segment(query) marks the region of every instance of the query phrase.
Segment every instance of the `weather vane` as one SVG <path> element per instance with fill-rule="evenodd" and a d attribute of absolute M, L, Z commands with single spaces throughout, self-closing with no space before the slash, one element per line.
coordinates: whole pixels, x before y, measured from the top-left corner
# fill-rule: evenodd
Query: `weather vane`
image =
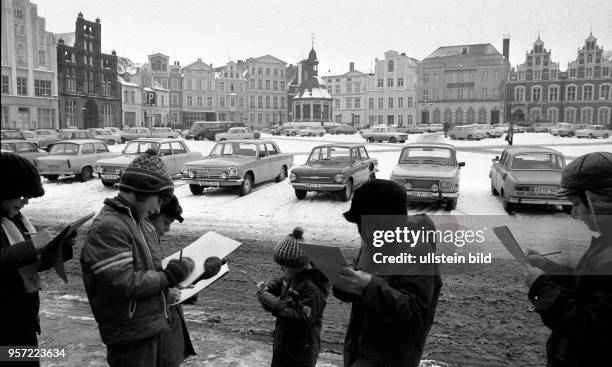
<path fill-rule="evenodd" d="M 311 35 L 311 48 L 314 49 L 314 45 L 315 35 L 314 33 L 312 34 Z"/>

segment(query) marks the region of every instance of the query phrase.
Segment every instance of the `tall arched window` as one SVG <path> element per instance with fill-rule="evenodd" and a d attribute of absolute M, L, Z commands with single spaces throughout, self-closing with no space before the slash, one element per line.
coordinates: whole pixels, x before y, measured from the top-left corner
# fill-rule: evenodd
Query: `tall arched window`
<path fill-rule="evenodd" d="M 541 116 L 541 109 L 539 108 L 532 108 L 530 112 L 532 120 L 535 121 L 537 121 Z"/>
<path fill-rule="evenodd" d="M 569 101 L 575 101 L 577 96 L 577 89 L 576 85 L 568 85 L 566 88 L 566 100 Z"/>
<path fill-rule="evenodd" d="M 594 94 L 594 86 L 591 84 L 586 84 L 582 86 L 582 100 L 588 101 L 593 100 Z"/>
<path fill-rule="evenodd" d="M 598 123 L 606 125 L 610 124 L 610 113 L 611 109 L 608 107 L 600 107 L 598 110 Z"/>
<path fill-rule="evenodd" d="M 576 121 L 576 109 L 572 107 L 565 109 L 565 122 L 570 123 L 575 123 Z"/>
<path fill-rule="evenodd" d="M 478 115 L 478 123 L 486 123 L 486 118 L 487 112 L 485 108 L 483 107 L 482 106 L 479 110 Z"/>
<path fill-rule="evenodd" d="M 534 102 L 541 102 L 542 100 L 542 87 L 540 86 L 533 86 L 531 89 L 531 101 Z"/>
<path fill-rule="evenodd" d="M 471 124 L 475 122 L 475 112 L 473 108 L 471 106 L 467 111 L 467 123 L 470 124 Z"/>
<path fill-rule="evenodd" d="M 462 109 L 460 108 L 458 108 L 455 113 L 455 124 L 460 125 L 464 123 L 464 113 Z"/>
<path fill-rule="evenodd" d="M 452 114 L 450 108 L 446 108 L 444 112 L 444 122 L 451 122 Z"/>
<path fill-rule="evenodd" d="M 524 102 L 525 100 L 525 87 L 521 86 L 516 86 L 514 92 L 515 90 L 515 95 L 514 100 L 517 102 Z"/>
<path fill-rule="evenodd" d="M 584 124 L 592 124 L 593 118 L 593 108 L 589 107 L 583 107 L 581 110 L 581 123 Z"/>
<path fill-rule="evenodd" d="M 547 111 L 547 119 L 552 123 L 558 123 L 558 109 L 556 108 L 549 108 Z"/>
<path fill-rule="evenodd" d="M 599 99 L 602 100 L 611 100 L 611 93 L 612 85 L 610 84 L 601 84 L 599 88 Z"/>
<path fill-rule="evenodd" d="M 548 89 L 548 101 L 551 102 L 557 102 L 559 99 L 559 87 L 556 85 L 550 85 Z"/>
<path fill-rule="evenodd" d="M 440 123 L 441 112 L 440 111 L 438 108 L 436 108 L 433 113 L 433 119 L 434 123 Z"/>

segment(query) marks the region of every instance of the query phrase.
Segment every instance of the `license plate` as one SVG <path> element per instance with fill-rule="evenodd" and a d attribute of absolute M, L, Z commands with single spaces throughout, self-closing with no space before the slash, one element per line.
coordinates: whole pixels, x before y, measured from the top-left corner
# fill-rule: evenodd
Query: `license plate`
<path fill-rule="evenodd" d="M 434 196 L 434 193 L 430 192 L 423 192 L 413 191 L 409 191 L 407 192 L 408 196 L 424 198 L 430 198 Z"/>
<path fill-rule="evenodd" d="M 107 175 L 103 174 L 102 177 L 102 179 L 109 180 L 115 180 L 119 178 L 118 175 Z"/>
<path fill-rule="evenodd" d="M 555 187 L 549 187 L 541 186 L 537 186 L 536 188 L 535 186 L 534 192 L 538 194 L 556 194 L 557 192 L 557 188 Z"/>
<path fill-rule="evenodd" d="M 323 186 L 323 184 L 313 183 L 310 183 L 306 184 L 307 187 L 312 188 L 322 188 Z"/>
<path fill-rule="evenodd" d="M 213 181 L 209 181 L 203 182 L 205 181 L 201 181 L 199 182 L 200 186 L 215 187 L 219 187 L 219 182 Z"/>

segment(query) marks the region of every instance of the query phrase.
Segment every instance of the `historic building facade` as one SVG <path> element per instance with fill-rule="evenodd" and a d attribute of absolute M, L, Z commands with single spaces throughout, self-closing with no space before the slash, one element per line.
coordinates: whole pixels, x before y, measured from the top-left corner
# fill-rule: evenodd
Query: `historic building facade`
<path fill-rule="evenodd" d="M 516 121 L 535 122 L 541 120 L 553 122 L 564 122 L 580 124 L 599 124 L 610 125 L 612 109 L 612 57 L 604 52 L 603 47 L 598 46 L 596 38 L 591 33 L 585 40 L 584 44 L 578 51 L 576 60 L 570 62 L 566 72 L 560 72 L 557 64 L 550 62 L 550 51 L 545 49 L 543 41 L 539 38 L 534 42 L 532 50 L 527 53 L 526 61 L 522 64 L 512 73 L 508 87 L 508 104 L 512 119 Z"/>
<path fill-rule="evenodd" d="M 418 64 L 418 123 L 443 123 L 448 122 L 456 125 L 476 123 L 497 123 L 504 122 L 504 92 L 509 69 L 508 55 L 509 49 L 509 39 L 505 38 L 504 43 L 504 55 L 500 54 L 492 44 L 476 44 L 440 47 Z"/>
<path fill-rule="evenodd" d="M 366 118 L 363 123 L 368 125 L 381 124 L 404 126 L 411 125 L 416 122 L 417 108 L 417 68 L 418 60 L 407 56 L 394 50 L 386 51 L 384 60 L 375 59 L 375 68 L 374 73 L 368 77 L 365 99 Z"/>
<path fill-rule="evenodd" d="M 1 86 L 2 128 L 23 129 L 52 128 L 58 128 L 57 107 L 58 107 L 57 68 L 55 56 L 55 41 L 52 33 L 45 31 L 45 18 L 38 16 L 37 11 L 37 5 L 25 0 L 17 0 L 7 1 L 3 0 L 1 16 Z"/>
<path fill-rule="evenodd" d="M 366 119 L 366 106 L 365 104 L 366 88 L 368 80 L 368 74 L 355 70 L 353 62 L 349 62 L 349 72 L 341 75 L 332 75 L 324 77 L 329 94 L 333 97 L 333 114 L 332 118 L 334 122 L 349 124 L 356 127 L 362 127 Z"/>
<path fill-rule="evenodd" d="M 214 70 L 211 65 L 207 64 L 198 58 L 196 61 L 182 68 L 183 78 L 182 100 L 183 118 L 183 124 L 188 128 L 194 121 L 213 121 L 217 120 L 215 108 L 216 108 L 213 94 L 213 89 L 215 85 Z"/>
<path fill-rule="evenodd" d="M 315 122 L 322 123 L 332 121 L 332 103 L 333 99 L 328 91 L 323 78 L 318 76 L 318 66 L 319 62 L 315 50 L 311 49 L 308 58 L 298 63 L 295 75 L 295 80 L 290 83 L 298 88 L 292 88 L 296 93 L 290 95 L 291 103 L 290 113 L 292 122 Z"/>
<path fill-rule="evenodd" d="M 170 100 L 169 119 L 172 124 L 177 124 L 182 125 L 182 91 L 183 85 L 182 70 L 179 62 L 175 61 L 169 68 L 169 78 Z"/>
<path fill-rule="evenodd" d="M 246 64 L 240 60 L 238 62 L 230 61 L 225 65 L 215 69 L 215 86 L 213 96 L 216 103 L 217 120 L 224 121 L 242 122 L 248 125 L 248 115 L 246 103 L 247 93 Z"/>
<path fill-rule="evenodd" d="M 286 79 L 285 75 L 287 63 L 271 55 L 267 55 L 259 57 L 246 59 L 246 71 L 245 78 L 248 80 L 247 85 L 247 97 L 248 121 L 248 125 L 256 129 L 269 128 L 273 125 L 281 124 L 287 121 L 287 98 Z"/>
<path fill-rule="evenodd" d="M 59 127 L 75 126 L 82 128 L 114 126 L 120 127 L 122 122 L 122 113 L 119 81 L 117 77 L 117 58 L 115 50 L 109 55 L 101 52 L 101 24 L 98 18 L 94 22 L 85 20 L 82 13 L 79 13 L 76 21 L 75 40 L 74 45 L 66 45 L 63 39 L 59 39 L 57 45 L 57 74 L 59 97 L 58 103 L 59 111 Z"/>
<path fill-rule="evenodd" d="M 121 105 L 122 109 L 122 125 L 130 127 L 137 126 L 143 126 L 142 121 L 143 121 L 142 102 L 142 93 L 140 85 L 134 82 L 129 81 L 130 79 L 130 75 L 124 75 L 124 77 L 119 76 L 118 79 L 121 87 L 122 103 Z"/>

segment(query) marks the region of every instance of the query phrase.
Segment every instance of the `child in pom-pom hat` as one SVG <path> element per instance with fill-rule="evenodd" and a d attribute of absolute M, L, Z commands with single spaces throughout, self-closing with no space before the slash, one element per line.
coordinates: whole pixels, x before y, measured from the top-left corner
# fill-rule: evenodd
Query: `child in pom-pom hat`
<path fill-rule="evenodd" d="M 320 348 L 320 336 L 323 314 L 330 285 L 328 280 L 321 271 L 313 267 L 299 244 L 304 242 L 302 229 L 298 227 L 276 246 L 273 258 L 276 263 L 280 265 L 283 272 L 283 276 L 270 282 L 258 284 L 259 289 L 257 296 L 264 309 L 272 313 L 277 318 L 274 337 L 272 367 L 290 366 L 297 367 L 315 367 Z"/>

